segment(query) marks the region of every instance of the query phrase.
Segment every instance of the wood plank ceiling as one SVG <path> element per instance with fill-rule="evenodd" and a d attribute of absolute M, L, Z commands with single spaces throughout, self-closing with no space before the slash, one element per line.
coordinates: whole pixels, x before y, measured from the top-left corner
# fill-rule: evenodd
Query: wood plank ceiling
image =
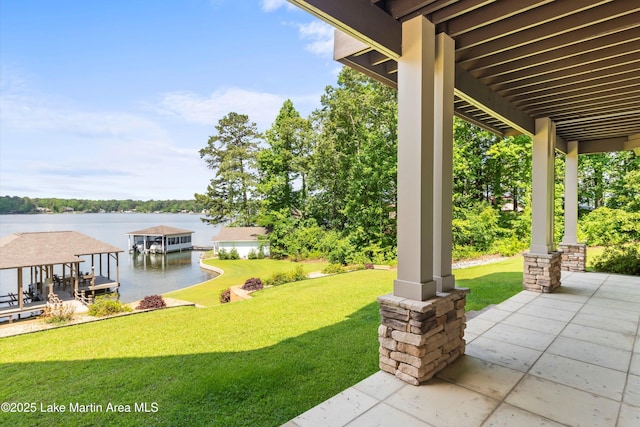
<path fill-rule="evenodd" d="M 422 14 L 436 25 L 436 33 L 445 32 L 455 40 L 456 76 L 455 113 L 460 117 L 501 135 L 533 132 L 532 125 L 535 118 L 549 117 L 556 123 L 558 136 L 565 141 L 577 140 L 583 142 L 581 151 L 613 151 L 640 147 L 640 0 L 308 0 L 289 0 L 342 30 L 336 33 L 335 56 L 336 60 L 360 70 L 388 85 L 396 86 L 397 60 L 401 53 L 401 22 Z"/>

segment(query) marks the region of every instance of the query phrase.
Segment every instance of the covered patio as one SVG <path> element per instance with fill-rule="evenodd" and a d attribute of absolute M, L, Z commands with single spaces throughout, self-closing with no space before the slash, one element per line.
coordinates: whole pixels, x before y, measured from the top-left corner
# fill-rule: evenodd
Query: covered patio
<path fill-rule="evenodd" d="M 633 150 L 640 156 L 640 6 L 637 2 L 605 0 L 544 0 L 527 2 L 480 0 L 289 0 L 296 5 L 335 27 L 334 59 L 398 90 L 398 274 L 391 294 L 379 297 L 381 322 L 378 332 L 380 373 L 294 420 L 291 425 L 554 425 L 637 425 L 639 378 L 636 340 L 640 308 L 637 278 L 584 273 L 587 247 L 578 240 L 578 158 L 591 153 Z M 455 116 L 502 137 L 524 134 L 532 138 L 532 239 L 524 256 L 523 293 L 467 322 L 464 308 L 468 291 L 457 287 L 451 267 L 452 255 L 453 120 Z M 563 241 L 554 242 L 555 156 L 565 156 Z"/>
<path fill-rule="evenodd" d="M 440 372 L 423 387 L 410 385 L 390 374 L 381 371 L 295 418 L 284 426 L 288 427 L 389 426 L 425 427 L 430 426 L 620 426 L 636 426 L 640 424 L 640 342 L 638 329 L 640 322 L 640 277 L 613 275 L 598 273 L 562 272 L 562 287 L 552 293 L 524 291 L 467 321 L 465 355 Z"/>

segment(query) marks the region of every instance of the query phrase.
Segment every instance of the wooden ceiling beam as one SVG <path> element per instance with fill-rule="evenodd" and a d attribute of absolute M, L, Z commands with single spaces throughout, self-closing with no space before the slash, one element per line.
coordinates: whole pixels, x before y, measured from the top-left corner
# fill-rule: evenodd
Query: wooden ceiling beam
<path fill-rule="evenodd" d="M 587 85 L 591 83 L 592 87 L 608 81 L 621 81 L 636 75 L 640 65 L 640 57 L 633 60 L 620 65 L 611 65 L 605 62 L 603 68 L 594 67 L 593 71 L 587 70 L 583 70 L 581 66 L 580 72 L 575 74 L 562 73 L 552 76 L 555 78 L 539 79 L 533 79 L 519 82 L 517 86 L 500 85 L 490 88 L 506 98 L 516 93 L 519 95 L 534 96 L 546 93 L 561 93 L 571 91 Z"/>
<path fill-rule="evenodd" d="M 457 60 L 464 61 L 475 58 L 481 58 L 508 52 L 507 56 L 512 56 L 512 51 L 520 47 L 526 47 L 567 34 L 575 39 L 575 32 L 586 29 L 592 31 L 594 26 L 602 24 L 610 28 L 618 28 L 620 23 L 615 19 L 621 15 L 629 14 L 628 5 L 623 2 L 615 2 L 607 5 L 605 10 L 602 6 L 586 10 L 552 21 L 515 33 L 507 34 L 503 37 L 478 45 L 468 48 L 456 37 L 456 46 Z M 634 12 L 640 11 L 640 7 L 632 11 Z M 557 49 L 557 44 L 552 47 Z"/>
<path fill-rule="evenodd" d="M 456 46 L 462 48 L 469 48 L 498 39 L 515 35 L 515 38 L 520 38 L 517 34 L 567 17 L 572 17 L 581 12 L 606 3 L 613 0 L 564 0 L 566 1 L 512 2 L 500 2 L 494 6 L 495 10 L 490 14 L 483 15 L 489 20 L 488 25 L 482 26 L 478 18 L 483 16 L 482 11 L 466 16 L 455 19 L 447 23 L 449 34 L 456 39 Z M 507 19 L 519 13 L 520 15 L 511 19 Z M 504 14 L 504 18 L 500 19 L 500 14 Z M 472 18 L 477 21 L 469 22 Z"/>
<path fill-rule="evenodd" d="M 498 95 L 492 92 L 485 86 L 459 66 L 456 66 L 455 73 L 455 93 L 458 97 L 488 113 L 490 115 L 502 121 L 511 127 L 531 136 L 535 133 L 535 123 L 534 119 L 512 104 Z"/>
<path fill-rule="evenodd" d="M 566 78 L 572 75 L 578 75 L 591 68 L 596 69 L 602 69 L 608 66 L 635 62 L 640 51 L 640 26 L 638 36 L 627 43 L 621 44 L 595 51 L 588 51 L 552 62 L 531 67 L 528 75 L 525 69 L 487 79 L 478 78 L 484 83 L 496 89 L 500 84 L 504 87 L 516 87 L 530 81 L 547 81 Z"/>
<path fill-rule="evenodd" d="M 620 46 L 617 51 L 624 52 L 630 48 L 625 44 L 640 41 L 640 20 L 635 26 L 597 38 L 591 38 L 587 40 L 579 40 L 579 49 L 574 43 L 564 46 L 559 46 L 555 49 L 500 64 L 493 67 L 473 71 L 474 76 L 487 84 L 491 84 L 495 81 L 511 81 L 527 77 L 527 72 L 535 75 L 554 71 L 568 65 L 579 65 L 583 55 L 595 53 L 596 57 L 613 56 L 617 55 L 612 48 Z M 574 58 L 573 62 L 568 60 Z M 563 61 L 562 65 L 557 63 Z"/>
<path fill-rule="evenodd" d="M 463 65 L 466 70 L 477 70 L 485 68 L 492 68 L 498 65 L 549 52 L 555 51 L 563 47 L 580 44 L 588 40 L 593 40 L 640 25 L 640 11 L 635 11 L 616 18 L 610 21 L 601 21 L 576 28 L 570 26 L 559 30 L 549 37 L 531 40 L 525 43 L 521 40 L 519 44 L 514 40 L 513 47 L 509 47 L 506 41 L 512 39 L 508 37 L 501 41 L 501 49 L 493 43 L 488 43 L 480 49 L 467 49 L 456 53 L 456 62 Z M 570 25 L 570 20 L 566 20 L 565 25 Z M 578 46 L 577 51 L 581 50 Z"/>

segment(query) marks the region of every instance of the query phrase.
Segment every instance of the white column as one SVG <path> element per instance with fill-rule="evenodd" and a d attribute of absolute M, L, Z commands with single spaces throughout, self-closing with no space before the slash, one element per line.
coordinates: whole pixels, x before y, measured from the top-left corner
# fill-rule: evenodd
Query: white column
<path fill-rule="evenodd" d="M 532 237 L 529 252 L 537 254 L 546 254 L 554 251 L 553 233 L 555 186 L 554 182 L 555 124 L 548 118 L 540 118 L 535 121 L 536 132 L 533 138 L 532 175 Z"/>
<path fill-rule="evenodd" d="M 578 200 L 578 141 L 569 141 L 567 144 L 567 153 L 565 157 L 565 178 L 564 219 L 564 234 L 562 244 L 577 244 Z"/>
<path fill-rule="evenodd" d="M 403 23 L 403 54 L 398 61 L 398 255 L 398 276 L 394 284 L 394 295 L 420 301 L 426 300 L 436 295 L 436 283 L 433 279 L 433 191 L 434 137 L 434 82 L 435 26 L 423 16 L 418 16 Z"/>
<path fill-rule="evenodd" d="M 435 129 L 434 138 L 434 233 L 433 248 L 434 278 L 437 283 L 438 291 L 447 291 L 455 288 L 455 277 L 451 274 L 452 254 L 452 204 L 453 182 L 453 121 L 454 107 L 455 43 L 453 39 L 444 33 L 440 33 L 436 37 L 434 79 L 434 125 Z"/>

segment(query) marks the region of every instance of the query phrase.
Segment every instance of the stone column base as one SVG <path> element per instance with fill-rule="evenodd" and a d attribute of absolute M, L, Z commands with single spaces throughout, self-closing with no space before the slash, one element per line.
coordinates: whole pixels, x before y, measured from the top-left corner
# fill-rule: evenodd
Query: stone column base
<path fill-rule="evenodd" d="M 524 253 L 524 280 L 523 285 L 525 290 L 543 293 L 551 293 L 561 285 L 561 255 L 558 251 L 548 254 Z"/>
<path fill-rule="evenodd" d="M 390 373 L 409 384 L 416 385 L 426 382 L 465 352 L 464 332 L 466 321 L 464 308 L 469 289 L 457 288 L 448 292 L 438 293 L 437 296 L 426 301 L 418 301 L 395 296 L 391 293 L 378 298 L 382 320 L 379 328 L 380 356 L 380 369 Z"/>
<path fill-rule="evenodd" d="M 561 267 L 562 271 L 581 272 L 586 271 L 586 244 L 574 244 L 560 243 L 558 247 L 559 251 L 561 254 Z"/>

